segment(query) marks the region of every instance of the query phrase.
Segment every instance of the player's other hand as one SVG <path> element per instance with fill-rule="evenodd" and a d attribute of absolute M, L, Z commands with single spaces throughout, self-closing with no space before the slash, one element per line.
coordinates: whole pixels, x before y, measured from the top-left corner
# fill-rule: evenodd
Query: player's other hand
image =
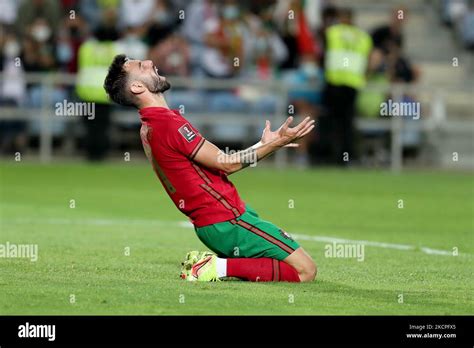
<path fill-rule="evenodd" d="M 266 120 L 266 125 L 262 135 L 261 143 L 264 144 L 268 143 L 273 142 L 278 146 L 283 147 L 297 147 L 300 145 L 293 142 L 302 138 L 312 131 L 315 126 L 313 122 L 316 122 L 309 117 L 307 117 L 297 125 L 294 127 L 290 127 L 291 123 L 292 123 L 294 118 L 291 116 L 287 118 L 287 119 L 279 129 L 273 132 L 271 130 L 271 125 L 270 121 Z"/>

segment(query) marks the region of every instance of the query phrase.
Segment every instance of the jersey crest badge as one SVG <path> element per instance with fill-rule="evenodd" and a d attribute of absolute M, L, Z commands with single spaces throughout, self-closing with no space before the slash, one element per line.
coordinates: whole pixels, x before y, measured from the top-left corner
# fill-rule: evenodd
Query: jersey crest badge
<path fill-rule="evenodd" d="M 182 126 L 179 129 L 180 134 L 189 142 L 192 142 L 193 140 L 196 136 L 196 134 L 192 129 L 188 123 L 187 123 Z"/>
<path fill-rule="evenodd" d="M 294 241 L 290 234 L 285 231 L 281 229 L 279 229 L 280 233 L 283 238 L 288 239 L 292 241 Z"/>

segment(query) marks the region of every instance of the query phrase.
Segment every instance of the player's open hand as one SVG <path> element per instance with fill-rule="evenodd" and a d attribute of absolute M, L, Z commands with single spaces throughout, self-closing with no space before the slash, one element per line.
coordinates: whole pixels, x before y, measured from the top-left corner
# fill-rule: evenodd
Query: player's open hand
<path fill-rule="evenodd" d="M 290 127 L 290 126 L 294 119 L 291 115 L 278 130 L 271 132 L 271 126 L 270 121 L 266 120 L 266 126 L 263 132 L 261 142 L 264 144 L 271 142 L 275 142 L 276 145 L 283 147 L 297 147 L 300 145 L 294 142 L 302 138 L 312 131 L 315 126 L 314 121 L 310 117 L 306 117 L 303 121 L 294 127 Z"/>

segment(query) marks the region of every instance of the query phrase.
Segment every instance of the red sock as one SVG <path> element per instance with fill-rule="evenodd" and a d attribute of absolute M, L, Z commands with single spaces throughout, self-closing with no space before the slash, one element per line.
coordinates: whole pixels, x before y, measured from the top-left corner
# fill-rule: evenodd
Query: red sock
<path fill-rule="evenodd" d="M 299 276 L 296 270 L 291 266 L 284 262 L 275 259 L 267 258 L 229 258 L 227 261 L 227 277 L 235 277 L 250 281 L 277 281 L 300 282 Z"/>

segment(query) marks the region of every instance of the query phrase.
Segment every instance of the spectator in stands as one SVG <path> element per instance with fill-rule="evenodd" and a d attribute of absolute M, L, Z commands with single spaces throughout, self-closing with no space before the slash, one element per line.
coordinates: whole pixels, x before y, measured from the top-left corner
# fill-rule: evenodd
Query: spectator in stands
<path fill-rule="evenodd" d="M 461 41 L 464 47 L 469 50 L 474 51 L 474 1 L 471 1 L 470 5 L 468 9 L 464 14 L 463 18 L 460 22 L 459 30 L 460 30 Z"/>
<path fill-rule="evenodd" d="M 95 31 L 94 30 L 94 35 L 98 40 L 103 41 L 116 41 L 120 38 L 121 33 L 119 29 L 119 20 L 117 10 L 118 9 L 112 6 L 110 7 L 105 7 L 101 13 L 101 20 L 98 25 Z"/>
<path fill-rule="evenodd" d="M 115 11 L 118 11 L 120 3 L 120 0 L 109 0 L 105 1 L 101 0 L 80 0 L 78 3 L 78 7 L 80 15 L 84 18 L 90 32 L 95 32 L 103 20 L 103 12 L 112 7 Z"/>
<path fill-rule="evenodd" d="M 8 31 L 2 26 L 0 26 L 0 58 L 0 71 L 3 75 L 0 85 L 0 106 L 8 106 L 13 107 L 21 105 L 24 102 L 26 89 L 24 77 L 24 73 L 20 58 L 21 54 L 21 46 L 20 41 L 13 31 Z M 0 120 L 0 152 L 14 152 L 18 151 L 23 152 L 26 148 L 27 139 L 26 134 L 26 122 L 17 120 Z"/>
<path fill-rule="evenodd" d="M 18 11 L 19 15 L 16 22 L 17 32 L 23 35 L 32 25 L 34 23 L 39 19 L 44 23 L 43 29 L 38 29 L 38 35 L 44 35 L 49 37 L 53 37 L 57 31 L 61 16 L 59 1 L 53 0 L 23 0 Z"/>
<path fill-rule="evenodd" d="M 7 26 L 12 27 L 14 26 L 16 21 L 17 21 L 18 11 L 18 7 L 19 5 L 18 0 L 0 0 L 0 9 L 1 7 L 0 16 L 0 24 L 1 24 L 7 27 Z"/>
<path fill-rule="evenodd" d="M 380 105 L 388 99 L 392 99 L 395 97 L 388 93 L 387 87 L 392 83 L 413 83 L 418 79 L 419 71 L 417 67 L 413 65 L 405 55 L 403 51 L 403 25 L 407 19 L 407 12 L 405 8 L 392 10 L 390 23 L 381 26 L 375 29 L 372 33 L 375 47 L 373 52 L 370 72 L 368 79 L 372 87 L 370 90 L 363 90 L 359 93 L 357 103 L 358 112 L 361 117 L 376 117 L 380 116 Z M 371 138 L 373 143 L 387 143 L 391 132 L 381 129 L 364 130 L 365 139 Z M 413 130 L 409 131 L 405 130 L 402 133 L 402 144 L 406 144 L 405 139 L 409 139 L 412 146 L 420 139 L 419 131 Z M 369 152 L 378 154 L 377 156 L 382 163 L 386 161 L 383 148 L 379 147 Z M 415 97 L 405 93 L 398 102 L 411 102 L 415 101 Z"/>
<path fill-rule="evenodd" d="M 218 5 L 218 18 L 211 17 L 202 24 L 204 27 L 204 45 L 201 56 L 201 69 L 206 77 L 220 79 L 226 79 L 240 76 L 245 62 L 244 40 L 245 36 L 246 26 L 242 19 L 243 11 L 236 0 L 226 0 Z M 231 91 L 208 90 L 209 108 L 214 111 L 238 111 L 242 112 L 247 111 L 248 104 L 238 97 L 235 90 Z"/>
<path fill-rule="evenodd" d="M 127 52 L 127 55 L 135 59 L 142 60 L 146 59 L 148 55 L 148 44 L 147 46 L 143 39 L 145 33 L 146 27 L 141 25 L 134 27 L 129 27 L 123 32 L 123 36 L 118 40 L 117 39 L 117 44 L 121 52 Z"/>
<path fill-rule="evenodd" d="M 356 98 L 358 90 L 366 84 L 366 72 L 372 47 L 372 41 L 369 35 L 353 24 L 351 9 L 340 9 L 338 14 L 339 24 L 332 25 L 326 30 L 325 65 L 325 73 L 326 85 L 324 93 L 324 103 L 326 110 L 326 114 L 320 118 L 320 141 L 318 145 L 319 157 L 330 155 L 328 159 L 332 164 L 347 165 L 357 160 L 354 124 Z"/>
<path fill-rule="evenodd" d="M 306 54 L 301 57 L 297 71 L 289 71 L 284 76 L 283 81 L 288 84 L 290 104 L 294 107 L 294 114 L 300 118 L 310 116 L 314 119 L 317 119 L 319 115 L 322 99 L 321 91 L 324 83 L 324 76 L 322 70 L 319 66 L 317 56 L 313 54 Z M 304 168 L 310 164 L 309 149 L 314 138 L 308 137 L 300 142 L 300 146 L 296 150 L 296 164 L 300 167 Z M 305 86 L 302 90 L 301 86 Z"/>
<path fill-rule="evenodd" d="M 155 5 L 155 0 L 121 0 L 120 4 L 119 17 L 120 15 L 119 23 L 122 28 L 135 27 L 145 25 L 152 17 L 154 13 Z"/>
<path fill-rule="evenodd" d="M 418 77 L 419 73 L 418 69 L 410 63 L 409 59 L 404 55 L 403 48 L 403 26 L 407 19 L 407 10 L 404 8 L 396 8 L 392 10 L 390 23 L 380 26 L 373 30 L 372 35 L 374 46 L 374 53 L 381 59 L 377 59 L 378 62 L 372 71 L 374 74 L 370 77 L 381 76 L 383 73 L 389 81 L 393 83 L 403 82 L 408 83 L 415 82 Z"/>
<path fill-rule="evenodd" d="M 147 42 L 149 46 L 154 46 L 166 37 L 167 37 L 169 33 L 175 31 L 177 26 L 179 22 L 178 12 L 172 7 L 170 0 L 157 0 L 151 18 L 147 24 L 147 33 L 145 41 Z"/>
<path fill-rule="evenodd" d="M 149 54 L 149 58 L 157 65 L 164 76 L 179 76 L 186 77 L 190 75 L 190 49 L 186 40 L 177 32 L 171 32 L 160 42 L 151 48 Z"/>
<path fill-rule="evenodd" d="M 259 80 L 267 80 L 275 77 L 276 68 L 287 59 L 289 54 L 287 48 L 277 32 L 272 20 L 272 8 L 269 9 L 259 14 L 254 14 L 248 11 L 244 14 L 244 22 L 247 28 L 244 33 L 246 65 L 250 65 L 245 71 L 252 76 L 256 76 Z"/>
<path fill-rule="evenodd" d="M 392 10 L 390 23 L 379 27 L 373 30 L 372 37 L 376 53 L 381 52 L 382 56 L 382 64 L 378 64 L 377 71 L 386 73 L 390 82 L 395 83 L 411 83 L 416 81 L 419 75 L 419 71 L 417 67 L 413 66 L 409 60 L 405 55 L 403 49 L 403 25 L 407 19 L 407 10 L 403 8 L 398 9 L 396 8 Z"/>
<path fill-rule="evenodd" d="M 443 22 L 449 27 L 455 27 L 459 22 L 468 8 L 468 0 L 442 0 L 441 4 L 442 10 L 442 14 L 441 12 Z"/>
<path fill-rule="evenodd" d="M 281 69 L 297 69 L 299 62 L 299 56 L 306 54 L 318 54 L 319 50 L 319 46 L 315 36 L 312 32 L 307 20 L 304 8 L 304 3 L 300 0 L 292 0 L 288 1 L 284 0 L 279 0 L 274 12 L 274 20 L 277 25 L 279 33 L 287 48 L 289 54 L 287 58 L 280 66 Z"/>
<path fill-rule="evenodd" d="M 391 48 L 397 47 L 402 48 L 403 46 L 403 25 L 406 20 L 407 12 L 406 8 L 396 8 L 392 10 L 390 23 L 380 26 L 374 29 L 372 33 L 372 38 L 374 47 L 380 49 L 385 53 L 388 54 Z"/>
<path fill-rule="evenodd" d="M 103 88 L 103 81 L 106 75 L 109 63 L 115 55 L 120 53 L 119 46 L 116 41 L 119 34 L 117 29 L 116 18 L 116 10 L 112 7 L 103 12 L 103 22 L 99 24 L 94 36 L 85 41 L 80 47 L 78 58 L 79 65 L 76 92 L 78 96 L 83 102 L 94 103 L 95 107 L 95 116 L 92 120 L 87 117 L 82 117 L 83 122 L 86 129 L 86 151 L 87 159 L 91 161 L 99 161 L 105 159 L 108 153 L 110 146 L 110 137 L 109 133 L 111 112 L 111 106 L 108 98 Z"/>
<path fill-rule="evenodd" d="M 403 55 L 402 50 L 398 45 L 394 44 L 386 58 L 389 78 L 391 83 L 415 83 L 420 74 L 419 69 L 411 64 L 411 62 Z M 421 131 L 418 129 L 402 129 L 401 140 L 404 150 L 408 150 L 408 154 L 417 155 L 422 139 Z M 416 95 L 412 93 L 404 93 L 398 101 L 405 103 L 411 103 L 416 102 Z M 412 118 L 408 118 L 405 122 L 416 122 Z M 394 96 L 390 96 L 391 99 L 394 99 Z"/>
<path fill-rule="evenodd" d="M 408 58 L 403 55 L 402 50 L 398 45 L 394 44 L 389 50 L 390 53 L 386 54 L 386 60 L 389 77 L 391 82 L 396 83 L 396 82 L 413 83 L 418 79 L 419 75 L 419 71 L 416 67 L 412 65 Z"/>
<path fill-rule="evenodd" d="M 158 43 L 149 50 L 149 58 L 159 67 L 160 73 L 165 76 L 177 76 L 185 78 L 191 76 L 191 49 L 189 44 L 179 32 L 171 32 Z M 182 112 L 193 111 L 202 111 L 206 104 L 204 96 L 199 90 L 186 88 L 182 88 L 175 86 L 169 93 L 167 101 L 171 108 L 178 109 Z"/>
<path fill-rule="evenodd" d="M 59 69 L 63 71 L 67 71 L 69 65 L 73 59 L 73 51 L 69 36 L 65 31 L 60 31 L 56 43 L 56 61 L 57 59 Z"/>
<path fill-rule="evenodd" d="M 23 68 L 27 73 L 32 72 L 36 73 L 43 72 L 52 71 L 57 67 L 55 42 L 53 37 L 53 33 L 52 29 L 44 18 L 38 17 L 31 24 L 26 27 L 22 47 L 22 53 L 21 60 Z M 32 82 L 27 84 L 28 104 L 33 107 L 41 107 L 43 100 L 43 87 L 37 83 Z M 49 96 L 50 91 L 45 91 Z"/>
<path fill-rule="evenodd" d="M 369 71 L 367 78 L 372 87 L 368 90 L 364 89 L 359 92 L 357 99 L 357 111 L 360 116 L 370 118 L 378 117 L 380 113 L 380 104 L 390 98 L 387 88 L 391 83 L 414 83 L 419 77 L 420 73 L 418 68 L 412 64 L 408 58 L 404 56 L 401 48 L 397 44 L 392 42 L 385 52 L 380 48 L 375 48 L 372 52 Z"/>
<path fill-rule="evenodd" d="M 47 20 L 41 17 L 37 17 L 30 25 L 25 28 L 24 32 L 23 47 L 21 59 L 22 65 L 26 73 L 39 73 L 52 72 L 56 71 L 58 67 L 56 42 L 56 34 L 48 24 Z M 27 103 L 29 107 L 39 108 L 44 105 L 48 106 L 52 106 L 57 102 L 61 102 L 67 97 L 66 92 L 63 88 L 54 86 L 52 87 L 40 84 L 36 82 L 31 82 L 27 84 Z M 60 119 L 54 119 L 52 122 L 52 131 L 54 135 L 64 130 L 64 126 Z M 36 119 L 29 122 L 29 128 L 30 134 L 35 134 L 39 133 L 40 125 L 40 121 Z"/>
<path fill-rule="evenodd" d="M 207 76 L 217 78 L 228 78 L 238 75 L 243 61 L 243 35 L 244 25 L 241 19 L 241 9 L 236 0 L 226 0 L 219 8 L 219 18 L 210 18 L 203 23 L 205 38 L 204 43 L 205 47 L 202 56 L 201 64 L 204 71 Z"/>
<path fill-rule="evenodd" d="M 297 41 L 296 37 L 297 33 L 297 26 L 295 20 L 289 18 L 289 11 L 295 9 L 296 0 L 292 0 L 291 2 L 287 1 L 278 1 L 274 13 L 274 22 L 276 23 L 280 36 L 284 42 L 286 47 L 289 54 L 287 58 L 280 66 L 281 69 L 296 69 L 298 62 L 298 56 Z"/>
<path fill-rule="evenodd" d="M 89 35 L 90 27 L 89 29 L 88 24 L 79 13 L 75 13 L 72 19 L 68 12 L 64 17 L 58 32 L 58 37 L 56 45 L 56 59 L 64 71 L 71 73 L 77 72 L 77 57 L 79 48 Z"/>
<path fill-rule="evenodd" d="M 52 29 L 44 18 L 38 17 L 31 24 L 26 27 L 25 31 L 26 33 L 24 41 L 23 59 L 22 59 L 26 71 L 38 72 L 41 71 L 47 71 L 56 67 L 54 38 Z"/>
<path fill-rule="evenodd" d="M 471 0 L 443 0 L 441 3 L 441 18 L 448 27 L 452 28 L 456 37 L 460 42 L 463 47 L 469 50 L 474 50 L 474 2 Z"/>
<path fill-rule="evenodd" d="M 67 15 L 62 21 L 61 25 L 58 30 L 56 37 L 56 53 L 56 60 L 58 64 L 59 69 L 63 71 L 69 71 L 69 67 L 71 63 L 74 58 L 74 52 L 73 47 L 72 40 L 68 26 L 71 21 Z"/>
<path fill-rule="evenodd" d="M 369 71 L 367 77 L 367 81 L 370 86 L 369 88 L 364 88 L 360 90 L 357 96 L 357 115 L 364 118 L 376 118 L 380 116 L 380 105 L 388 99 L 388 88 L 390 84 L 390 79 L 391 79 L 386 55 L 380 48 L 374 48 L 371 55 Z M 381 132 L 377 130 L 375 133 L 380 134 Z"/>
<path fill-rule="evenodd" d="M 244 40 L 244 61 L 241 72 L 241 76 L 251 79 L 266 80 L 276 80 L 279 76 L 279 71 L 278 67 L 288 56 L 288 51 L 282 39 L 280 38 L 273 22 L 272 12 L 272 8 L 264 9 L 257 13 L 245 11 L 243 17 L 245 28 L 243 36 Z M 275 113 L 279 98 L 273 91 L 260 88 L 252 84 L 240 85 L 237 92 L 242 100 L 248 103 L 254 113 L 261 115 Z"/>
<path fill-rule="evenodd" d="M 202 54 L 205 49 L 206 32 L 203 23 L 206 23 L 218 20 L 218 8 L 216 0 L 197 0 L 191 2 L 185 11 L 185 17 L 182 28 L 182 32 L 185 38 L 189 42 L 191 50 L 191 66 L 194 72 L 201 73 L 201 60 Z"/>
<path fill-rule="evenodd" d="M 321 27 L 317 31 L 317 39 L 322 47 L 326 47 L 326 32 L 327 28 L 337 23 L 338 19 L 338 15 L 337 8 L 333 6 L 328 6 L 323 9 L 322 14 L 322 20 Z M 324 55 L 322 52 L 319 56 L 319 65 L 324 67 Z"/>

